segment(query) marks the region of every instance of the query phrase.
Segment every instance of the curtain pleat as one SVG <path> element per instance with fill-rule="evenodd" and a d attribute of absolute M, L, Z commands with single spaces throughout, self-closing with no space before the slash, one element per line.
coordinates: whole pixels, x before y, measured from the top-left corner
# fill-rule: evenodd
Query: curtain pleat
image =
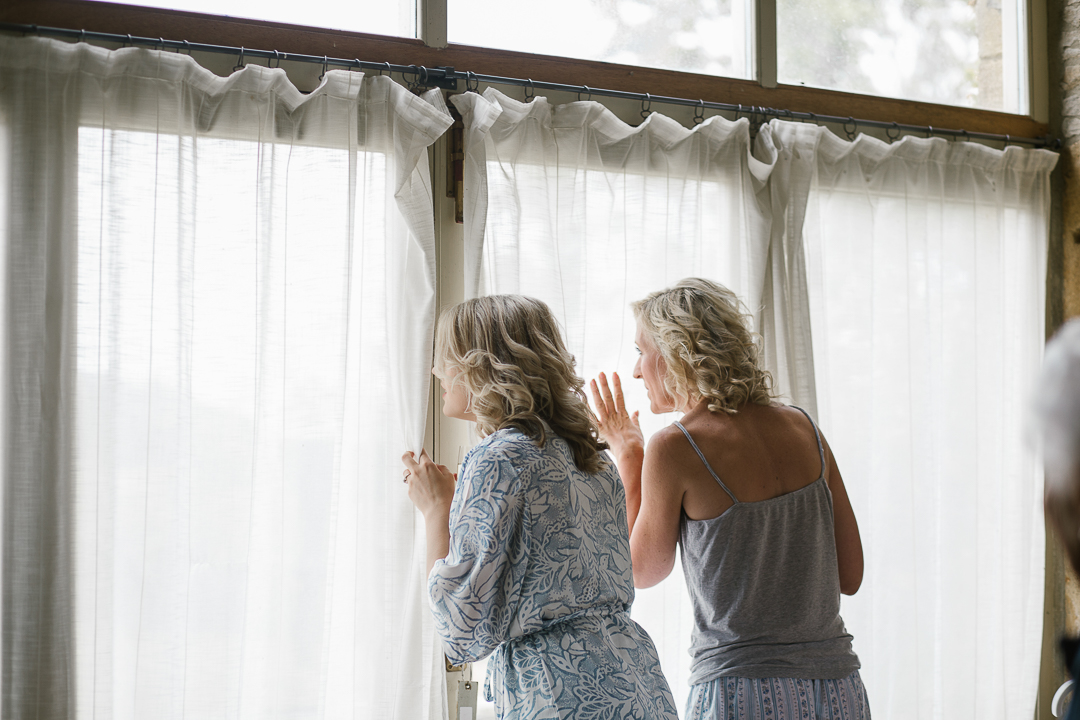
<path fill-rule="evenodd" d="M 429 388 L 434 307 L 434 236 L 427 148 L 452 123 L 440 98 L 415 96 L 389 79 L 335 70 L 307 97 L 290 84 L 283 71 L 251 66 L 220 79 L 181 54 L 131 48 L 114 51 L 36 38 L 0 38 L 0 88 L 5 162 L 3 468 L 3 717 L 440 717 L 446 704 L 440 657 L 423 601 L 423 534 L 400 483 L 399 455 L 422 444 Z"/>
<path fill-rule="evenodd" d="M 1050 173 L 1058 159 L 1055 153 L 908 137 L 891 145 L 865 136 L 848 143 L 819 127 L 775 122 L 759 140 L 775 144 L 806 170 L 806 198 L 795 206 L 804 241 L 821 424 L 840 464 L 862 532 L 866 565 L 865 585 L 856 596 L 843 598 L 842 612 L 863 664 L 862 673 L 876 716 L 903 718 L 1006 718 L 1031 716 L 1034 711 L 1041 656 L 1044 576 L 1044 536 L 1041 471 L 1023 440 L 1030 389 L 1040 366 L 1043 343 Z"/>

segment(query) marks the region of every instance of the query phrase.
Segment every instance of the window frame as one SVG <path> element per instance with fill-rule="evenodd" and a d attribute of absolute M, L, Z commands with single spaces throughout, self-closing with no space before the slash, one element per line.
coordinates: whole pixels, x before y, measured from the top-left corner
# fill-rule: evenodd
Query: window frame
<path fill-rule="evenodd" d="M 757 0 L 757 44 L 755 64 L 759 80 L 747 80 L 485 48 L 448 43 L 446 36 L 446 0 L 418 0 L 418 38 L 401 38 L 85 0 L 17 0 L 0 10 L 0 21 L 5 22 L 174 39 L 211 44 L 340 57 L 432 67 L 450 66 L 458 70 L 507 77 L 526 77 L 558 83 L 771 108 L 905 124 L 1027 137 L 1045 137 L 1050 131 L 1047 71 L 1046 0 L 1028 0 L 1030 116 L 775 83 L 775 0 Z"/>

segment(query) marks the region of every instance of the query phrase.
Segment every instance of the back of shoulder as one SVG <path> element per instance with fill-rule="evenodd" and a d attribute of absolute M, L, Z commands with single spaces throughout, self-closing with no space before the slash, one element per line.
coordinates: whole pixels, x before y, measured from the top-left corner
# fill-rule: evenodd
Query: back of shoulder
<path fill-rule="evenodd" d="M 483 438 L 470 452 L 466 460 L 467 466 L 476 463 L 485 464 L 494 462 L 508 464 L 518 470 L 534 462 L 540 451 L 535 440 L 514 428 L 506 428 L 495 432 Z"/>
<path fill-rule="evenodd" d="M 688 442 L 683 430 L 673 423 L 659 430 L 650 437 L 647 446 L 647 456 L 651 454 L 655 460 L 669 461 L 682 455 L 688 447 Z"/>

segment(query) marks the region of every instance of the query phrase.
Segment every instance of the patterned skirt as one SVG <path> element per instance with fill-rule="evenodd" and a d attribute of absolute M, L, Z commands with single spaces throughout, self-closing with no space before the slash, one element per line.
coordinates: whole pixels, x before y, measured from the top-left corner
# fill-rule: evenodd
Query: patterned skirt
<path fill-rule="evenodd" d="M 845 678 L 833 680 L 786 678 L 763 678 L 723 677 L 692 686 L 687 702 L 686 720 L 867 720 L 871 718 L 868 699 L 858 670 Z"/>

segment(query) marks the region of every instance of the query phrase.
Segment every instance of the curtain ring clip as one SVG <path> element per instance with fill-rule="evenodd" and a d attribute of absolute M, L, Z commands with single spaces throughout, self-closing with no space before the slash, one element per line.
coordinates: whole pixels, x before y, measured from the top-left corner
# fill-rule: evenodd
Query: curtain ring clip
<path fill-rule="evenodd" d="M 328 56 L 324 55 L 322 67 L 322 71 L 319 77 L 320 84 L 324 79 L 328 69 Z"/>
<path fill-rule="evenodd" d="M 695 126 L 701 124 L 704 120 L 705 105 L 703 99 L 699 99 L 694 113 L 693 122 Z"/>
<path fill-rule="evenodd" d="M 651 96 L 649 93 L 645 93 L 642 101 L 641 110 L 640 114 L 643 119 L 647 119 L 648 115 L 650 114 L 651 104 Z"/>
<path fill-rule="evenodd" d="M 525 98 L 525 102 L 531 102 L 535 96 L 534 87 L 532 79 L 528 77 L 524 93 Z"/>
<path fill-rule="evenodd" d="M 475 73 L 471 71 L 466 71 L 466 92 L 478 92 L 479 82 Z"/>
<path fill-rule="evenodd" d="M 242 46 L 240 49 L 238 64 L 233 68 L 233 72 L 244 69 L 245 48 Z"/>
<path fill-rule="evenodd" d="M 888 141 L 889 139 L 890 144 L 901 137 L 902 132 L 897 122 L 894 121 L 891 127 L 886 129 L 886 134 Z M 895 131 L 895 134 L 892 133 Z"/>
<path fill-rule="evenodd" d="M 849 140 L 852 141 L 855 139 L 858 129 L 857 123 L 854 118 L 849 116 L 849 117 L 843 124 L 843 129 Z M 848 127 L 849 123 L 851 126 L 850 130 Z"/>
<path fill-rule="evenodd" d="M 588 85 L 583 85 L 581 91 L 578 91 L 577 96 L 579 102 L 581 99 L 581 93 L 584 92 L 587 94 L 586 101 L 591 101 L 592 92 Z"/>

